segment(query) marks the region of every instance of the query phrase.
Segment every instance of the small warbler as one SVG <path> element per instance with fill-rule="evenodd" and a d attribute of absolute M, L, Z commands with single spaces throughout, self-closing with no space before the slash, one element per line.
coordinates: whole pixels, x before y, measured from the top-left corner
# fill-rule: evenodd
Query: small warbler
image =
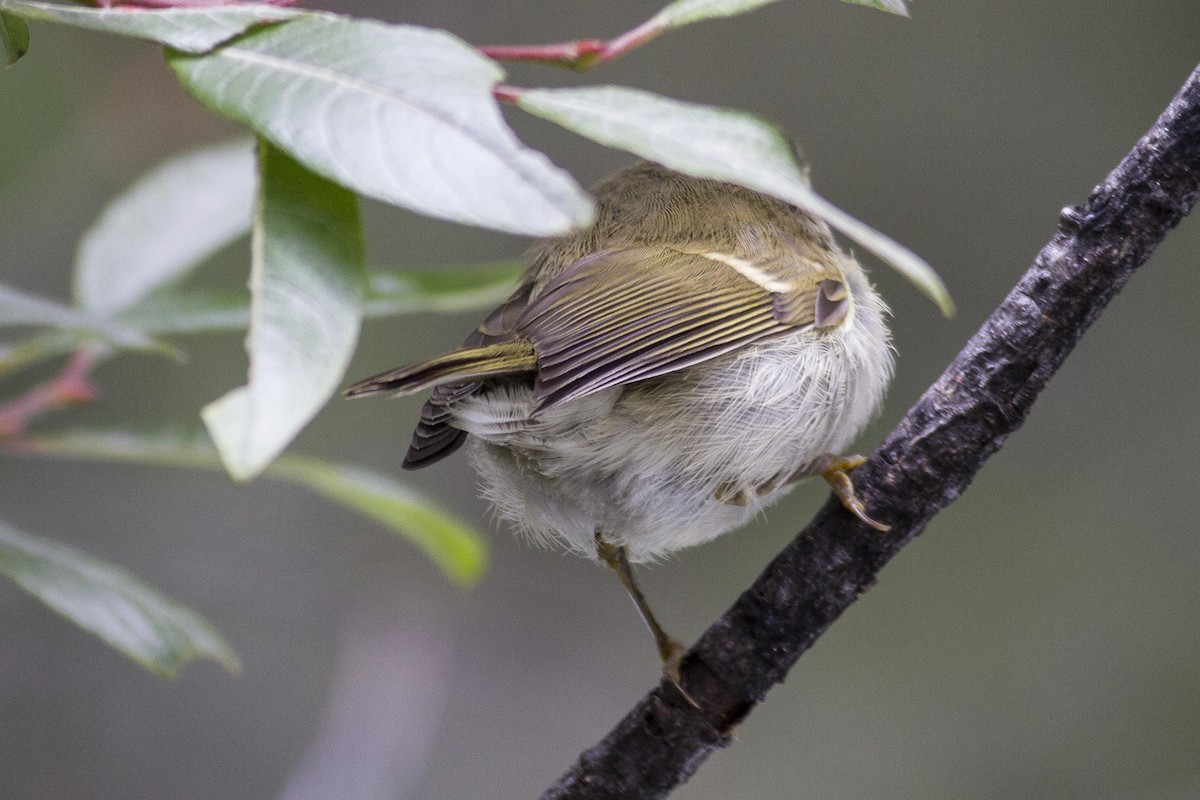
<path fill-rule="evenodd" d="M 839 456 L 877 411 L 894 370 L 886 307 L 853 257 L 839 248 L 825 222 L 785 202 L 736 185 L 688 176 L 645 161 L 617 173 L 593 190 L 599 207 L 594 227 L 534 245 L 520 287 L 454 351 L 368 378 L 346 390 L 352 396 L 383 392 L 406 395 L 432 388 L 403 464 L 408 470 L 426 467 L 467 444 L 486 496 L 515 528 L 538 543 L 556 544 L 601 561 L 617 573 L 655 637 L 665 674 L 678 685 L 683 645 L 662 630 L 637 586 L 630 566 L 709 540 L 742 524 L 804 477 L 822 475 L 849 510 L 869 526 L 887 528 L 869 517 L 847 474 L 862 458 Z"/>

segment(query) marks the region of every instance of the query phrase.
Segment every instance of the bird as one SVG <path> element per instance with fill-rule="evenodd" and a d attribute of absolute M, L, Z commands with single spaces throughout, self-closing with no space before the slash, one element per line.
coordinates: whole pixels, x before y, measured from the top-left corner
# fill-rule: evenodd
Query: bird
<path fill-rule="evenodd" d="M 534 244 L 517 290 L 453 351 L 369 377 L 345 390 L 352 397 L 381 393 L 403 396 L 430 390 L 402 465 L 406 469 L 427 468 L 466 445 L 485 497 L 503 519 L 536 544 L 558 546 L 603 563 L 617 575 L 653 635 L 665 675 L 679 688 L 683 645 L 663 630 L 635 580 L 632 565 L 656 561 L 741 526 L 808 476 L 823 476 L 847 509 L 866 525 L 885 531 L 888 526 L 870 517 L 848 473 L 865 459 L 843 453 L 878 411 L 895 368 L 887 307 L 854 257 L 841 248 L 825 222 L 791 204 L 733 183 L 691 176 L 645 160 L 627 167 L 594 187 L 597 214 L 593 226 Z"/>

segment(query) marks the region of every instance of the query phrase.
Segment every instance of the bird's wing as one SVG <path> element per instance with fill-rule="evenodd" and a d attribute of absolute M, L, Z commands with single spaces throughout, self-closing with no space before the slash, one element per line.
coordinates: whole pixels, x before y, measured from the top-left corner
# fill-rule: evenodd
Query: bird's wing
<path fill-rule="evenodd" d="M 423 468 L 439 461 L 457 451 L 465 442 L 468 436 L 467 432 L 453 426 L 449 405 L 478 391 L 481 385 L 477 380 L 468 383 L 442 384 L 434 387 L 431 398 L 423 405 L 420 416 L 402 465 L 404 469 L 413 470 Z M 526 306 L 531 290 L 530 283 L 523 283 L 508 300 L 494 311 L 464 342 L 461 349 L 472 349 L 513 341 L 515 321 Z"/>
<path fill-rule="evenodd" d="M 771 263 L 754 263 L 728 254 L 712 252 L 686 252 L 666 247 L 638 247 L 596 253 L 575 263 L 537 292 L 516 321 L 515 334 L 531 342 L 537 359 L 535 394 L 539 411 L 606 388 L 660 376 L 725 354 L 743 345 L 812 327 L 830 327 L 845 320 L 850 301 L 839 270 L 815 264 L 785 263 L 782 257 Z"/>

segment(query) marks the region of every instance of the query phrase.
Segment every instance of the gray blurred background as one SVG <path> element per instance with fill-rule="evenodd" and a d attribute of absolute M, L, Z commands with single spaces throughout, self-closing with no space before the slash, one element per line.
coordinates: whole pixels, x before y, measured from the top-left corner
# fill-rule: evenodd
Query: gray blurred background
<path fill-rule="evenodd" d="M 238 679 L 205 662 L 161 682 L 4 583 L 0 590 L 0 798 L 529 798 L 538 794 L 657 680 L 651 641 L 613 578 L 593 563 L 527 547 L 490 523 L 462 457 L 404 478 L 481 525 L 492 544 L 492 563 L 481 586 L 466 592 L 445 581 L 418 551 L 372 524 L 289 486 L 263 481 L 240 489 L 216 473 L 0 459 L 0 517 L 28 532 L 68 542 L 121 565 L 208 615 L 230 636 L 246 665 Z M 740 729 L 739 741 L 707 762 L 678 798 L 1187 798 L 1200 796 L 1200 643 L 1197 359 L 1200 219 L 1187 219 L 1117 299 L 1045 392 L 1029 420 L 957 503 L 938 516 Z M 802 141 L 822 193 L 924 255 L 946 278 L 961 310 L 948 322 L 910 287 L 876 265 L 873 274 L 895 311 L 899 372 L 883 415 L 858 446 L 869 451 L 948 362 L 1048 239 L 1063 205 L 1080 202 L 1150 124 L 1200 58 L 1200 5 L 1193 0 L 1142 2 L 916 0 L 911 21 L 828 0 L 807 0 L 684 29 L 588 76 L 524 66 L 510 71 L 514 84 L 616 83 L 765 114 Z M 0 282 L 66 299 L 74 241 L 107 200 L 162 157 L 236 133 L 183 96 L 153 46 L 37 25 L 29 57 L 0 75 Z M 759 522 L 643 573 L 643 585 L 668 629 L 689 642 L 730 603 L 823 500 L 823 488 L 805 485 Z M 64 422 L 161 424 L 184 419 L 245 378 L 240 335 L 186 339 L 191 363 L 125 355 L 100 369 L 103 399 Z M 537 42 L 616 34 L 644 18 L 656 3 L 427 0 L 327 4 L 348 13 L 447 28 L 475 43 Z M 372 263 L 389 266 L 451 264 L 516 256 L 528 243 L 366 203 Z M 396 472 L 419 401 L 333 402 L 292 448 Z M 474 318 L 424 315 L 369 323 L 350 376 L 356 378 L 459 342 Z M 589 184 L 631 159 L 510 113 L 519 133 Z M 248 259 L 243 244 L 222 255 L 201 280 L 216 285 L 242 285 Z M 0 397 L 12 395 L 49 371 L 31 372 L 0 383 Z"/>

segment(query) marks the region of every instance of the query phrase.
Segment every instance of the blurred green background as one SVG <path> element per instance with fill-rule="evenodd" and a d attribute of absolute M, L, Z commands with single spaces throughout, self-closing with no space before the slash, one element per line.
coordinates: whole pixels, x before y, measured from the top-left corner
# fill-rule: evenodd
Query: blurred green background
<path fill-rule="evenodd" d="M 238 679 L 205 662 L 163 682 L 0 582 L 0 798 L 526 798 L 538 795 L 658 678 L 651 642 L 613 577 L 582 559 L 531 549 L 491 524 L 461 456 L 405 479 L 482 526 L 494 546 L 488 575 L 470 592 L 451 586 L 417 550 L 362 519 L 289 486 L 263 481 L 240 489 L 218 474 L 0 458 L 0 515 L 13 525 L 110 559 L 206 614 L 231 638 L 246 666 Z M 1200 379 L 1197 374 L 1200 219 L 1187 219 L 1117 299 L 1045 392 L 1028 421 L 961 500 L 937 517 L 739 730 L 739 742 L 706 763 L 678 798 L 1188 798 L 1200 796 L 1200 500 Z M 916 0 L 911 21 L 828 0 L 807 0 L 681 30 L 588 76 L 525 66 L 510 70 L 514 84 L 616 83 L 762 113 L 803 143 L 819 191 L 928 258 L 944 275 L 961 309 L 949 322 L 900 279 L 875 265 L 873 274 L 893 308 L 900 369 L 882 418 L 859 442 L 867 452 L 935 378 L 1048 240 L 1063 205 L 1080 202 L 1150 124 L 1200 58 L 1200 5 L 1193 0 L 1154 3 Z M 37 25 L 28 59 L 0 74 L 0 282 L 66 299 L 74 242 L 108 199 L 162 157 L 236 133 L 183 96 L 153 46 Z M 822 501 L 824 489 L 806 485 L 751 526 L 642 573 L 643 586 L 668 629 L 689 642 L 730 603 Z M 189 364 L 128 354 L 101 367 L 102 400 L 61 422 L 150 425 L 194 418 L 200 406 L 244 381 L 245 357 L 238 334 L 188 339 Z M 536 42 L 619 34 L 657 6 L 646 2 L 383 0 L 327 5 L 335 11 L 446 28 L 476 43 Z M 378 266 L 452 264 L 516 256 L 528 243 L 366 203 L 371 261 Z M 292 448 L 397 472 L 419 401 L 333 402 Z M 458 343 L 475 316 L 428 316 L 370 322 L 350 376 L 359 377 Z M 590 184 L 631 159 L 512 113 L 518 133 Z M 203 280 L 232 287 L 245 282 L 245 245 L 224 252 Z M 0 382 L 0 397 L 12 396 L 54 367 Z"/>

